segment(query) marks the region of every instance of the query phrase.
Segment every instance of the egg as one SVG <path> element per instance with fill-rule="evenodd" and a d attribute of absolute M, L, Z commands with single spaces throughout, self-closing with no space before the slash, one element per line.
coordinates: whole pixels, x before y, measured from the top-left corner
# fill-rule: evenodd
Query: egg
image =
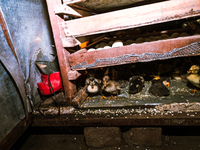
<path fill-rule="evenodd" d="M 169 37 L 171 38 L 175 38 L 179 37 L 179 33 L 176 32 L 174 33 Z"/>
<path fill-rule="evenodd" d="M 163 34 L 160 36 L 164 39 L 170 38 L 169 37 L 169 35 L 165 34 Z"/>
<path fill-rule="evenodd" d="M 88 48 L 88 52 L 95 51 L 95 49 L 94 48 L 90 48 L 89 50 Z"/>
<path fill-rule="evenodd" d="M 112 45 L 114 42 L 115 41 L 111 41 L 106 45 L 111 46 L 112 46 Z"/>
<path fill-rule="evenodd" d="M 135 40 L 129 39 L 128 39 L 125 43 L 125 45 L 129 45 L 135 42 L 133 41 Z"/>
<path fill-rule="evenodd" d="M 119 47 L 123 46 L 123 41 L 119 40 L 115 41 L 112 45 L 112 47 Z"/>
<path fill-rule="evenodd" d="M 107 49 L 112 48 L 110 46 L 106 46 L 102 49 Z"/>
<path fill-rule="evenodd" d="M 104 42 L 103 42 L 99 44 L 99 48 L 104 48 L 107 44 Z"/>
<path fill-rule="evenodd" d="M 179 35 L 182 37 L 188 36 L 189 35 L 185 32 L 184 32 Z"/>

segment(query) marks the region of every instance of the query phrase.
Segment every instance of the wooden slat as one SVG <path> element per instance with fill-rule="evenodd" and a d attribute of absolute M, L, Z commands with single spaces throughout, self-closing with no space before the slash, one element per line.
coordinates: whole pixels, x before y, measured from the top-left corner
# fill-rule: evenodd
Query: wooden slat
<path fill-rule="evenodd" d="M 71 80 L 75 80 L 80 76 L 82 75 L 77 71 L 69 71 L 68 74 L 68 79 Z"/>
<path fill-rule="evenodd" d="M 62 43 L 63 47 L 74 47 L 80 44 L 80 43 L 76 38 L 72 37 L 65 37 L 67 38 L 62 38 Z"/>
<path fill-rule="evenodd" d="M 75 106 L 80 106 L 86 99 L 88 95 L 86 91 L 87 86 L 85 86 L 80 90 L 79 90 L 77 94 L 73 100 L 72 101 L 72 105 Z"/>
<path fill-rule="evenodd" d="M 109 114 L 108 118 L 108 113 L 104 114 L 97 115 L 93 114 L 93 115 L 88 114 L 84 115 L 65 115 L 61 116 L 58 118 L 44 118 L 44 117 L 40 115 L 36 115 L 34 116 L 34 120 L 32 126 L 40 127 L 41 126 L 71 126 L 123 126 L 199 126 L 200 124 L 200 113 L 192 112 L 186 112 L 188 113 L 182 112 L 184 113 L 175 113 L 167 115 L 165 115 L 158 113 L 155 115 L 150 114 L 152 113 L 143 114 L 145 113 L 137 113 L 133 115 L 131 114 L 119 114 L 119 117 L 114 114 Z"/>
<path fill-rule="evenodd" d="M 132 28 L 137 27 L 165 22 L 173 20 L 177 20 L 183 18 L 191 17 L 200 15 L 200 1 L 198 0 L 172 0 L 168 1 L 137 7 L 122 10 L 106 13 L 78 19 L 63 22 L 63 26 L 66 36 L 73 35 L 77 37 L 100 33 L 102 33 L 119 30 Z"/>
<path fill-rule="evenodd" d="M 164 55 L 166 53 L 176 48 L 181 48 L 195 42 L 199 42 L 200 40 L 200 35 L 195 35 L 197 36 L 182 37 L 173 39 L 163 40 L 151 42 L 147 42 L 139 44 L 130 45 L 116 48 L 112 48 L 103 50 L 98 50 L 81 54 L 74 54 L 69 56 L 69 58 L 71 69 L 76 70 L 85 70 L 85 69 L 101 67 L 116 65 L 132 63 L 140 61 L 138 57 L 134 57 L 130 55 L 132 54 L 136 54 L 141 55 L 145 53 L 159 53 Z M 151 59 L 146 58 L 146 61 L 151 61 Z M 194 54 L 189 54 L 185 54 L 186 56 L 193 55 Z"/>
<path fill-rule="evenodd" d="M 64 92 L 67 99 L 67 102 L 70 106 L 71 102 L 77 91 L 76 89 L 76 85 L 69 81 L 68 78 L 68 72 L 70 71 L 70 67 L 69 65 L 68 56 L 71 54 L 63 48 L 62 42 L 62 38 L 66 37 L 65 36 L 62 29 L 59 25 L 60 25 L 63 20 L 58 16 L 56 16 L 54 12 L 56 4 L 57 5 L 61 5 L 61 0 L 46 0 L 49 14 L 50 18 L 51 25 L 53 33 L 55 43 L 58 57 L 59 64 L 61 72 L 62 81 L 64 89 Z"/>
<path fill-rule="evenodd" d="M 55 14 L 60 15 L 58 14 L 64 15 L 68 15 L 77 17 L 81 17 L 83 16 L 76 11 L 67 5 L 57 5 L 55 9 Z"/>

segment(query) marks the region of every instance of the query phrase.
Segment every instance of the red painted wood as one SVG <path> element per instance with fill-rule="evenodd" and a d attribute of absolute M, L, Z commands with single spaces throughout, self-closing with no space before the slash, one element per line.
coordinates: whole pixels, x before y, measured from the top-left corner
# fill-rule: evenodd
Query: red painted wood
<path fill-rule="evenodd" d="M 68 104 L 70 105 L 73 98 L 77 91 L 76 90 L 76 85 L 69 81 L 68 78 L 68 73 L 70 70 L 69 62 L 68 61 L 68 57 L 70 54 L 67 50 L 63 48 L 62 42 L 62 38 L 64 38 L 65 37 L 64 32 L 62 28 L 60 28 L 61 22 L 63 22 L 63 18 L 62 20 L 59 16 L 55 15 L 54 8 L 55 10 L 56 5 L 61 5 L 61 0 L 46 0 L 49 14 L 54 39 L 57 52 L 59 62 L 61 73 L 62 81 L 65 95 L 67 99 Z"/>
<path fill-rule="evenodd" d="M 92 64 L 96 61 L 95 60 L 103 58 L 112 58 L 122 56 L 128 54 L 135 53 L 140 55 L 147 52 L 151 53 L 166 53 L 176 48 L 180 48 L 188 45 L 195 42 L 199 42 L 200 40 L 200 35 L 195 35 L 197 36 L 192 36 L 179 38 L 173 39 L 156 41 L 152 42 L 147 42 L 139 44 L 130 45 L 116 48 L 112 48 L 103 50 L 99 50 L 85 53 L 81 54 L 74 54 L 70 56 L 69 57 L 70 65 L 71 67 L 75 65 L 79 64 L 83 62 L 87 62 L 88 64 Z M 114 62 L 110 62 L 110 64 L 105 66 L 103 60 L 102 63 L 97 66 L 96 66 L 92 68 L 106 66 L 119 65 Z M 130 63 L 132 62 L 120 62 L 120 64 L 123 64 Z M 83 70 L 85 69 L 83 65 L 83 68 L 77 69 L 74 70 Z"/>

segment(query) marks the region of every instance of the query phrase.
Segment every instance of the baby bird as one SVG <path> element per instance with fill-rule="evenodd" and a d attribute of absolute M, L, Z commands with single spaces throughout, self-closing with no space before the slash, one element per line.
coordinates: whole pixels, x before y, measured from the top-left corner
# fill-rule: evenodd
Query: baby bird
<path fill-rule="evenodd" d="M 117 94 L 117 99 L 116 97 L 117 101 L 119 99 L 118 95 L 121 89 L 119 83 L 113 80 L 110 80 L 110 77 L 107 75 L 106 74 L 103 78 L 103 83 L 102 90 L 107 93 L 110 93 L 111 95 L 112 96 L 108 99 L 115 99 L 113 95 L 113 94 Z"/>
<path fill-rule="evenodd" d="M 89 93 L 90 96 L 96 95 L 101 93 L 102 80 L 101 82 L 101 80 L 96 78 L 92 76 L 93 77 L 88 77 L 85 82 L 85 84 L 87 87 L 86 92 Z M 87 99 L 92 99 L 89 97 L 87 97 Z"/>
<path fill-rule="evenodd" d="M 142 91 L 142 90 L 144 86 L 144 78 L 141 76 L 133 76 L 129 78 L 129 92 L 130 94 L 134 94 Z"/>
<path fill-rule="evenodd" d="M 160 79 L 153 79 L 152 81 L 152 85 L 150 87 L 148 92 L 154 95 L 155 96 L 166 96 L 170 95 L 170 92 L 166 86 L 164 85 L 162 80 Z"/>
<path fill-rule="evenodd" d="M 192 65 L 188 71 L 187 72 L 187 77 L 188 81 L 194 85 L 195 87 L 200 88 L 200 74 L 199 70 L 200 72 L 200 67 L 197 65 Z"/>

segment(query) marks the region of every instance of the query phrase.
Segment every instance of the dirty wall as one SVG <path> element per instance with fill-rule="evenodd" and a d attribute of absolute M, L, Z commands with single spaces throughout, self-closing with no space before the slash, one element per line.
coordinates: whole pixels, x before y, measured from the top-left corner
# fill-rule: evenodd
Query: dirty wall
<path fill-rule="evenodd" d="M 46 0 L 0 0 L 0 6 L 4 15 L 4 18 L 7 24 L 7 28 L 9 31 L 13 44 L 19 55 L 22 61 L 21 70 L 16 70 L 14 67 L 14 63 L 16 63 L 15 57 L 10 54 L 12 54 L 4 35 L 4 34 L 2 29 L 0 25 L 0 46 L 1 56 L 3 53 L 11 65 L 13 63 L 13 69 L 14 73 L 21 71 L 24 77 L 24 81 L 26 85 L 28 93 L 27 93 L 30 99 L 34 104 L 38 103 L 41 99 L 37 87 L 37 82 L 41 82 L 40 72 L 36 66 L 34 61 L 52 61 L 55 55 L 55 51 L 54 42 L 52 36 L 51 28 L 46 4 Z M 22 99 L 16 86 L 15 82 L 10 74 L 9 69 L 8 71 L 1 60 L 0 67 L 0 118 L 1 122 L 0 127 L 0 141 L 14 128 L 25 115 L 24 114 Z"/>

